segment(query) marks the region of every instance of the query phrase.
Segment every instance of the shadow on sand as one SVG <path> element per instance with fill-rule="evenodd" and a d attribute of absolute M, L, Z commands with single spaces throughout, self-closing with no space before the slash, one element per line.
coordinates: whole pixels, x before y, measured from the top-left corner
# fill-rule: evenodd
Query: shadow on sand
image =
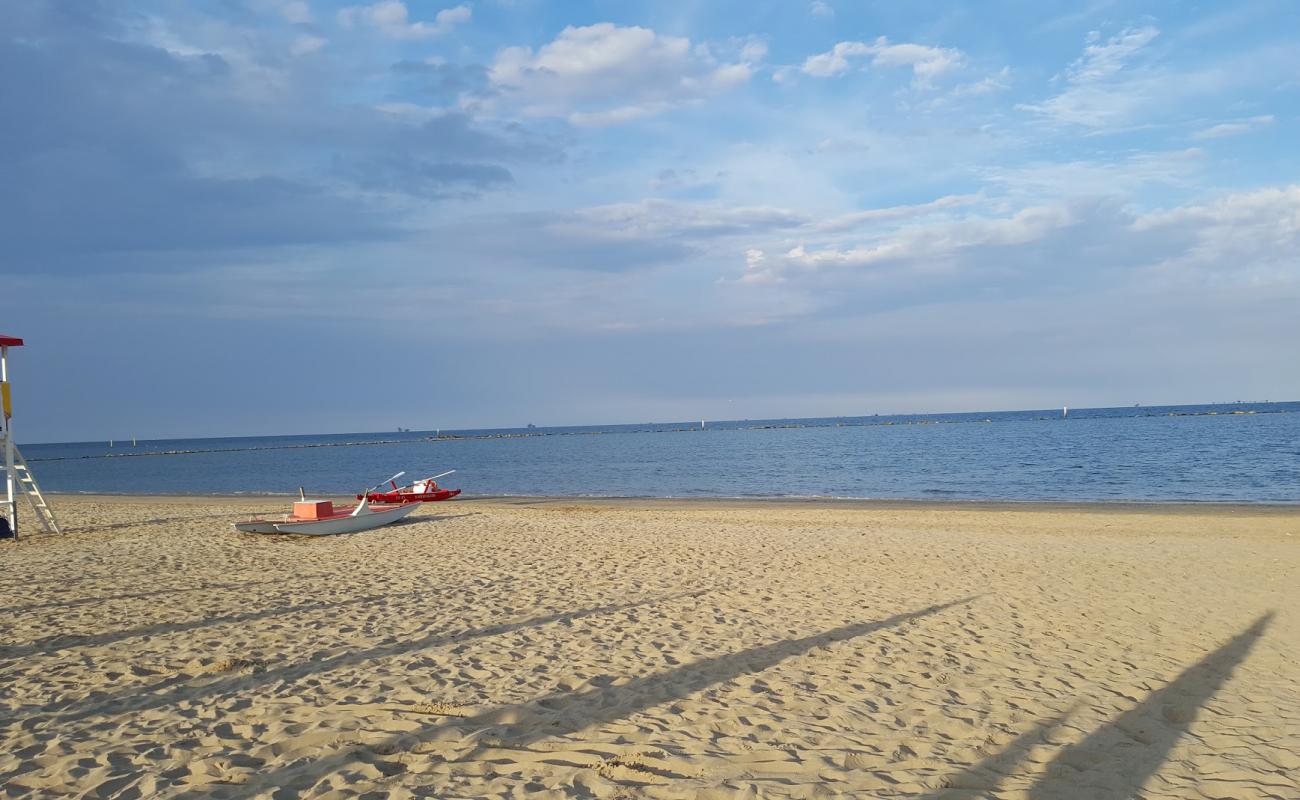
<path fill-rule="evenodd" d="M 189 515 L 153 518 L 115 523 L 78 526 L 67 529 L 67 533 L 87 533 L 130 528 L 212 519 L 226 519 L 230 518 L 230 513 L 219 513 L 215 514 Z"/>
<path fill-rule="evenodd" d="M 1085 797 L 1091 800 L 1128 800 L 1140 795 L 1143 786 L 1165 761 L 1179 739 L 1187 733 L 1198 712 L 1222 687 L 1250 652 L 1271 621 L 1272 611 L 1259 617 L 1252 625 L 1182 672 L 1175 679 L 1077 743 L 1062 747 L 1029 790 L 1031 800 L 1060 800 Z M 936 800 L 972 800 L 989 796 L 1009 774 L 1014 773 L 1033 747 L 1039 744 L 1072 713 L 1068 712 L 1040 722 L 1032 729 L 1016 738 L 998 753 L 944 780 L 948 787 L 928 796 Z"/>
<path fill-rule="evenodd" d="M 424 516 L 411 516 L 385 527 L 392 528 L 397 528 L 429 522 L 436 522 L 473 516 L 480 515 L 484 512 L 473 511 L 454 514 L 448 513 Z"/>
<path fill-rule="evenodd" d="M 203 698 L 210 702 L 215 698 L 276 682 L 288 683 L 319 674 L 384 658 L 399 656 L 433 647 L 493 636 L 554 623 L 561 623 L 706 594 L 706 589 L 654 597 L 631 602 L 556 613 L 474 630 L 435 633 L 419 638 L 362 649 L 319 660 L 297 662 L 257 672 L 224 676 L 197 686 L 195 676 L 180 674 L 151 685 L 132 687 L 108 696 L 77 699 L 50 704 L 29 713 L 29 724 L 57 726 L 101 715 L 139 712 Z"/>
<path fill-rule="evenodd" d="M 22 606 L 0 607 L 0 613 L 25 613 L 42 610 L 70 608 L 124 599 L 138 599 L 190 592 L 232 590 L 249 588 L 270 583 L 281 584 L 282 580 L 273 581 L 256 581 L 228 584 L 205 584 L 197 586 L 165 589 L 104 596 L 86 597 L 69 600 L 53 601 Z"/>
<path fill-rule="evenodd" d="M 433 595 L 428 589 L 385 595 L 371 595 L 330 602 L 315 602 L 178 622 L 166 622 L 95 635 L 60 634 L 13 646 L 0 646 L 0 659 L 13 659 L 38 653 L 46 654 L 72 648 L 101 646 L 137 637 L 158 636 L 196 630 L 216 625 L 252 622 L 305 612 L 338 609 L 361 605 L 368 605 L 391 599 Z"/>
<path fill-rule="evenodd" d="M 558 692 L 515 706 L 494 709 L 474 717 L 465 718 L 392 737 L 391 741 L 368 745 L 367 752 L 354 749 L 329 755 L 308 764 L 296 763 L 257 775 L 249 784 L 221 789 L 220 797 L 249 797 L 279 786 L 287 797 L 354 761 L 372 759 L 371 754 L 407 750 L 449 727 L 480 732 L 488 728 L 505 743 L 500 746 L 523 748 L 547 738 L 565 736 L 633 715 L 643 710 L 686 697 L 710 687 L 771 668 L 782 661 L 834 643 L 900 625 L 976 600 L 975 595 L 874 621 L 849 624 L 818 634 L 761 646 L 735 653 L 709 658 L 617 685 L 605 685 L 579 692 Z M 207 792 L 178 795 L 185 798 L 213 796 Z M 517 728 L 508 721 L 521 718 L 530 720 Z M 464 758 L 475 759 L 474 752 Z"/>

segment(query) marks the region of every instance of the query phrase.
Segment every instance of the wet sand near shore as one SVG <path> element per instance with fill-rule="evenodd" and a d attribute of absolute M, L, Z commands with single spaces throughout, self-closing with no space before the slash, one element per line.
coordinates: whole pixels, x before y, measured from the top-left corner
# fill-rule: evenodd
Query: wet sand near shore
<path fill-rule="evenodd" d="M 932 504 L 878 501 L 596 500 L 565 498 L 472 498 L 427 506 L 401 524 L 360 534 L 317 538 L 239 534 L 229 524 L 256 512 L 281 513 L 289 499 L 61 496 L 52 499 L 67 536 L 32 535 L 0 547 L 0 796 L 183 797 L 550 797 L 1297 798 L 1300 791 L 1300 508 L 1208 505 Z"/>

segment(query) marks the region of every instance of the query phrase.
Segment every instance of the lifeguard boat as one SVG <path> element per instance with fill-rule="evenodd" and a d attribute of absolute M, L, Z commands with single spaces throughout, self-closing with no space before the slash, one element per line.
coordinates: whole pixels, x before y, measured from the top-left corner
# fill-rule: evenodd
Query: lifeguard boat
<path fill-rule="evenodd" d="M 450 500 L 460 494 L 462 490 L 441 488 L 435 479 L 454 473 L 454 469 L 399 488 L 394 481 L 390 481 L 392 490 L 378 493 L 373 490 L 365 495 L 365 499 L 372 503 L 391 504 L 404 504 Z M 358 500 L 363 499 L 361 495 L 357 495 Z"/>

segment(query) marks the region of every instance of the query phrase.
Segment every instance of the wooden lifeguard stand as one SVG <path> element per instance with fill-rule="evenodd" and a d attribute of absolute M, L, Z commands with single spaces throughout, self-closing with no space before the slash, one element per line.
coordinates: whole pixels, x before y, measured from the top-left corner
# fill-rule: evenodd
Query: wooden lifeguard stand
<path fill-rule="evenodd" d="M 25 494 L 38 520 L 46 531 L 54 533 L 60 532 L 56 521 L 25 461 L 15 445 L 12 428 L 12 406 L 7 361 L 9 348 L 24 345 L 23 339 L 0 334 L 0 446 L 3 450 L 6 501 L 2 512 L 14 539 L 18 536 L 17 496 L 19 491 Z"/>

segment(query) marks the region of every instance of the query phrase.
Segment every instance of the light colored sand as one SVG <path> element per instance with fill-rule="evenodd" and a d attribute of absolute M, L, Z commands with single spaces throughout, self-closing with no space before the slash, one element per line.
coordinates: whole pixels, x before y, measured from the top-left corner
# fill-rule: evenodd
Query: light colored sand
<path fill-rule="evenodd" d="M 173 797 L 609 797 L 1250 798 L 1300 798 L 1300 512 L 1133 509 L 858 507 L 806 504 L 473 501 L 425 507 L 408 524 L 351 536 L 311 539 L 237 535 L 227 523 L 251 509 L 279 510 L 279 501 L 63 498 L 56 507 L 73 534 L 0 545 L 0 778 L 4 796 Z"/>

